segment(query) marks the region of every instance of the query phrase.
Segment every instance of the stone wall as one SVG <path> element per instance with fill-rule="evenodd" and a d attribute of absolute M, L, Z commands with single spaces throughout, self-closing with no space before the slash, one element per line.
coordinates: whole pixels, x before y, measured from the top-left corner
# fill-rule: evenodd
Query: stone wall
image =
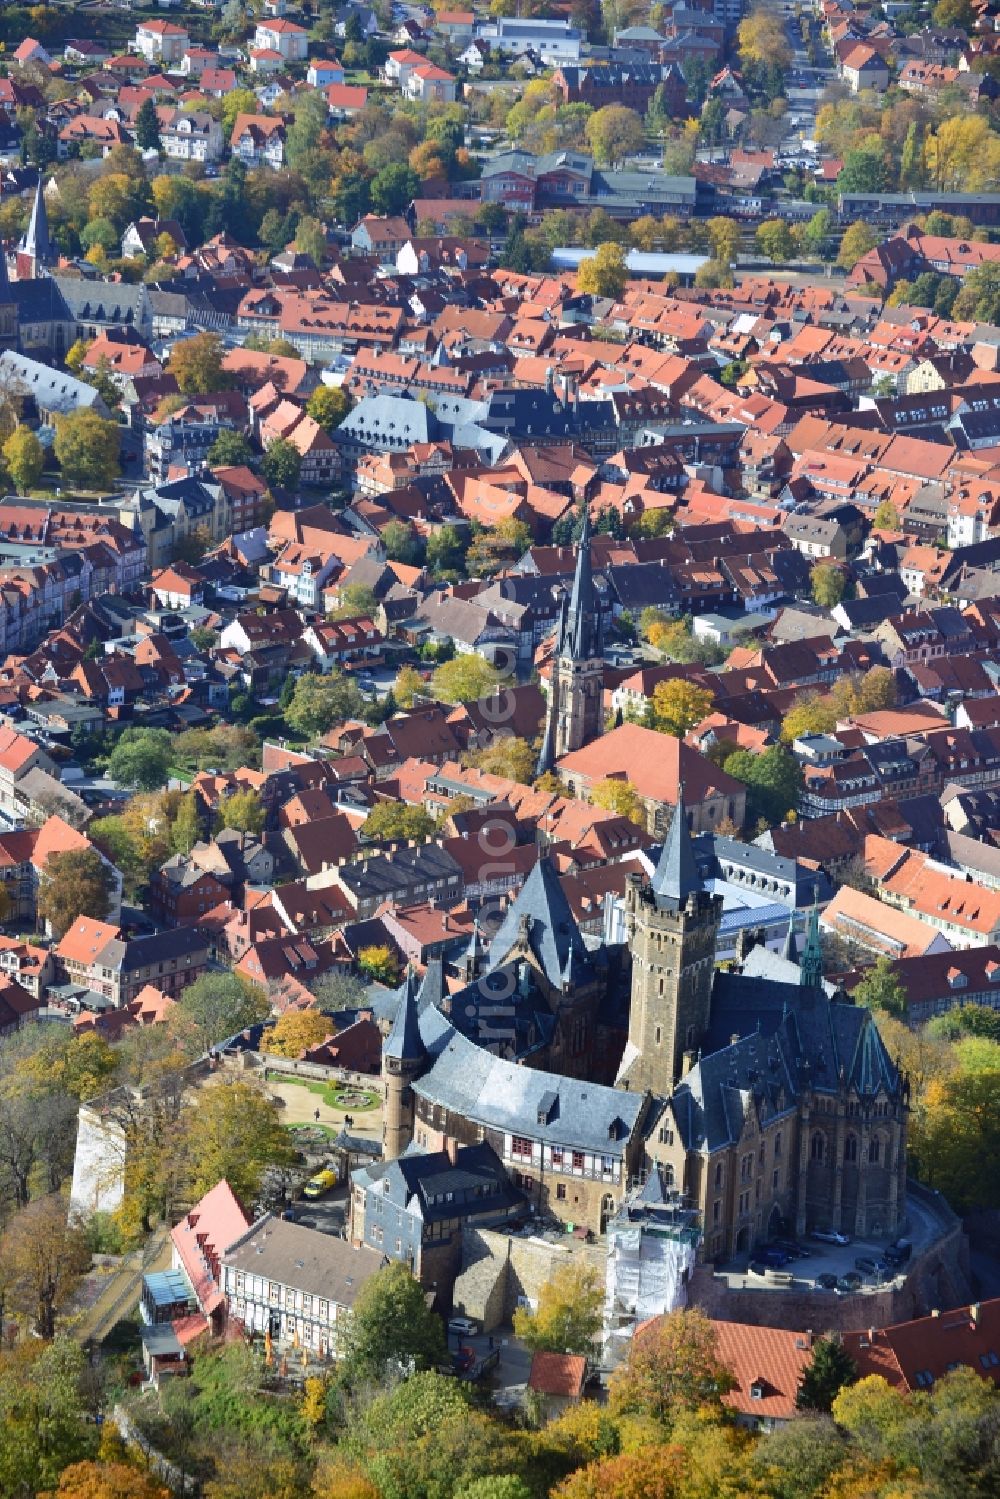
<path fill-rule="evenodd" d="M 606 1273 L 606 1248 L 604 1244 L 587 1244 L 568 1236 L 554 1241 L 537 1237 L 509 1237 L 500 1232 L 467 1227 L 463 1235 L 463 1270 L 454 1284 L 453 1311 L 481 1320 L 485 1332 L 511 1322 L 515 1310 L 526 1302 L 536 1304 L 542 1287 L 559 1270 L 572 1263 L 582 1263 L 592 1268 L 603 1286 Z"/>

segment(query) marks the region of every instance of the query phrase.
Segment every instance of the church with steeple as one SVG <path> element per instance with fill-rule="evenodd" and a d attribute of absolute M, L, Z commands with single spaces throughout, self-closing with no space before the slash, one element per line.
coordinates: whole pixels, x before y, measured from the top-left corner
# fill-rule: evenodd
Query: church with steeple
<path fill-rule="evenodd" d="M 558 759 L 590 742 L 603 731 L 603 683 L 604 665 L 600 606 L 592 571 L 590 518 L 588 509 L 584 515 L 571 594 L 563 599 L 558 622 L 543 743 L 537 766 L 538 776 L 552 770 Z"/>

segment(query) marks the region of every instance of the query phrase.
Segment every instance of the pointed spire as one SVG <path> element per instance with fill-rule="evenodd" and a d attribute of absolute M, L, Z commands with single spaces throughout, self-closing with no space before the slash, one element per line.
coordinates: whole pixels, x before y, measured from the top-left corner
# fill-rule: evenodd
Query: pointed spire
<path fill-rule="evenodd" d="M 48 263 L 52 258 L 52 253 L 42 183 L 42 176 L 40 171 L 28 227 L 21 244 L 22 252 L 33 260 L 35 269 L 40 264 Z"/>
<path fill-rule="evenodd" d="M 683 782 L 679 782 L 677 802 L 668 834 L 652 879 L 652 889 L 655 896 L 680 906 L 685 905 L 689 896 L 702 888 L 688 826 L 684 798 Z"/>
<path fill-rule="evenodd" d="M 805 941 L 799 965 L 800 986 L 818 988 L 822 983 L 823 963 L 819 929 L 818 887 L 814 887 L 814 900 L 809 917 Z"/>
<path fill-rule="evenodd" d="M 478 916 L 474 921 L 472 935 L 464 959 L 465 976 L 470 980 L 478 977 L 485 955 L 480 932 Z"/>
<path fill-rule="evenodd" d="M 536 779 L 552 770 L 555 762 L 555 715 L 556 711 L 555 696 L 556 688 L 554 682 L 550 686 L 550 696 L 546 714 L 546 720 L 543 740 L 536 764 L 535 773 Z"/>
<path fill-rule="evenodd" d="M 798 946 L 795 935 L 794 926 L 794 911 L 789 916 L 789 925 L 782 951 L 782 955 L 787 961 L 798 964 L 799 959 Z"/>
<path fill-rule="evenodd" d="M 585 508 L 582 528 L 577 550 L 576 566 L 573 585 L 568 607 L 563 615 L 558 654 L 567 655 L 578 661 L 590 659 L 601 654 L 600 623 L 591 562 L 591 526 L 588 504 Z"/>
<path fill-rule="evenodd" d="M 408 965 L 406 976 L 393 1024 L 383 1046 L 383 1056 L 401 1062 L 419 1062 L 424 1055 L 425 1049 L 420 1034 L 418 1016 L 418 983 L 412 965 Z"/>

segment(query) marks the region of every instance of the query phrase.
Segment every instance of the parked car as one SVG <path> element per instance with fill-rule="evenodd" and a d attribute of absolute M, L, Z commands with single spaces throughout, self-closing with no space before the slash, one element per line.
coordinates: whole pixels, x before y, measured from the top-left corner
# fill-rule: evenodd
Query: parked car
<path fill-rule="evenodd" d="M 856 1291 L 862 1287 L 862 1276 L 855 1271 L 851 1271 L 844 1274 L 840 1279 L 839 1285 L 842 1290 L 851 1291 Z"/>
<path fill-rule="evenodd" d="M 460 1337 L 467 1337 L 476 1335 L 479 1330 L 479 1323 L 474 1319 L 461 1316 L 457 1316 L 450 1319 L 447 1325 L 448 1334 Z"/>
<path fill-rule="evenodd" d="M 338 1172 L 330 1168 L 324 1168 L 306 1183 L 303 1189 L 303 1196 L 310 1199 L 315 1199 L 324 1195 L 338 1185 Z"/>
<path fill-rule="evenodd" d="M 819 1288 L 825 1290 L 836 1290 L 838 1282 L 838 1277 L 834 1274 L 830 1272 L 823 1272 L 817 1276 L 815 1284 Z"/>
<path fill-rule="evenodd" d="M 888 1262 L 880 1257 L 863 1256 L 856 1259 L 855 1263 L 856 1269 L 864 1273 L 878 1278 L 886 1274 L 892 1268 Z"/>
<path fill-rule="evenodd" d="M 892 1267 L 897 1268 L 907 1264 L 912 1254 L 912 1243 L 905 1239 L 899 1239 L 884 1251 L 884 1258 Z"/>
<path fill-rule="evenodd" d="M 811 1234 L 812 1239 L 819 1242 L 840 1246 L 848 1246 L 851 1242 L 851 1236 L 834 1230 L 814 1229 Z"/>

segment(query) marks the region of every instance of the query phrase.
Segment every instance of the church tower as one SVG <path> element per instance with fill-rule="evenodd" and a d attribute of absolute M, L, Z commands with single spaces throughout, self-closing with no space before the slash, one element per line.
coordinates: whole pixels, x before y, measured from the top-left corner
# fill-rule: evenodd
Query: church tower
<path fill-rule="evenodd" d="M 414 1130 L 414 1097 L 411 1085 L 422 1069 L 426 1056 L 418 1022 L 418 984 L 413 970 L 409 967 L 394 1021 L 382 1049 L 382 1075 L 385 1088 L 385 1104 L 383 1120 L 383 1155 L 385 1160 L 397 1159 L 412 1141 Z"/>
<path fill-rule="evenodd" d="M 699 1050 L 709 1029 L 717 934 L 722 910 L 722 898 L 702 890 L 683 801 L 683 788 L 679 786 L 677 806 L 652 880 L 646 885 L 638 875 L 629 876 L 626 892 L 626 918 L 632 955 L 632 982 L 628 1041 L 617 1078 L 618 1085 L 667 1097 L 687 1069 L 685 1054 Z"/>
<path fill-rule="evenodd" d="M 590 517 L 587 510 L 578 546 L 573 587 L 568 603 L 564 600 L 557 632 L 556 656 L 553 662 L 544 740 L 537 767 L 537 774 L 544 774 L 562 756 L 595 739 L 603 730 L 603 655 L 600 610 L 592 574 Z"/>
<path fill-rule="evenodd" d="M 53 263 L 55 256 L 49 232 L 42 182 L 40 172 L 28 227 L 19 244 L 16 254 L 17 280 L 37 279 L 43 268 Z"/>
<path fill-rule="evenodd" d="M 804 947 L 799 962 L 800 984 L 804 987 L 820 988 L 822 984 L 823 974 L 823 959 L 819 929 L 819 915 L 816 897 L 809 916 Z"/>
<path fill-rule="evenodd" d="M 16 349 L 18 344 L 19 327 L 18 306 L 11 287 L 8 272 L 5 246 L 0 241 L 0 349 Z"/>

